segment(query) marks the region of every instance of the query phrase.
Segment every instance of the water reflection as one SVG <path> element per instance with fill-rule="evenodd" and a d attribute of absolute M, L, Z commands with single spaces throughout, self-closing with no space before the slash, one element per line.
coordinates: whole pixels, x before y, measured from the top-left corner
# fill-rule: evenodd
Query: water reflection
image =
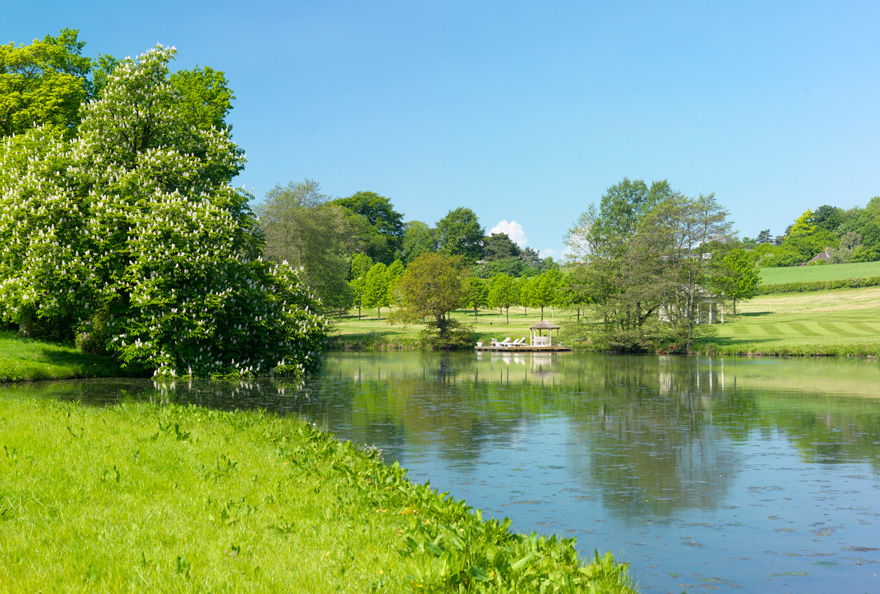
<path fill-rule="evenodd" d="M 644 588 L 675 591 L 704 585 L 709 575 L 752 591 L 792 590 L 796 574 L 810 578 L 795 583 L 799 590 L 820 592 L 835 581 L 842 567 L 856 591 L 877 586 L 873 573 L 854 569 L 880 561 L 874 546 L 877 516 L 872 510 L 880 484 L 880 408 L 877 400 L 880 370 L 873 361 L 669 358 L 514 353 L 394 353 L 329 355 L 321 375 L 303 380 L 266 380 L 239 382 L 88 381 L 3 387 L 0 392 L 72 399 L 95 405 L 137 400 L 189 403 L 228 410 L 259 407 L 280 414 L 298 414 L 345 439 L 378 446 L 387 461 L 399 460 L 415 480 L 425 481 L 497 516 L 510 516 L 518 530 L 580 534 L 584 554 L 595 548 L 612 550 L 636 567 Z"/>

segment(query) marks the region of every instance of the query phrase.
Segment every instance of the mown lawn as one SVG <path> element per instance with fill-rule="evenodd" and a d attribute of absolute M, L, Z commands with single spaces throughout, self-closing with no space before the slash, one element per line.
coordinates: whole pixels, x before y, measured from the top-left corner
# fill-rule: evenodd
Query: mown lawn
<path fill-rule="evenodd" d="M 417 341 L 423 326 L 416 324 L 404 326 L 387 323 L 389 309 L 384 308 L 379 319 L 376 310 L 362 310 L 360 320 L 356 309 L 344 316 L 332 318 L 333 327 L 332 335 L 341 339 L 337 345 L 357 345 L 367 347 L 383 344 L 385 348 L 397 346 L 404 348 L 412 348 Z M 452 317 L 464 325 L 473 326 L 475 333 L 475 340 L 503 339 L 509 337 L 516 339 L 529 336 L 529 327 L 542 319 L 540 310 L 511 307 L 509 313 L 493 310 L 480 310 L 475 317 L 473 310 L 460 310 L 452 313 Z M 564 321 L 576 317 L 576 312 L 555 308 L 544 308 L 544 318 L 559 325 Z"/>
<path fill-rule="evenodd" d="M 701 347 L 713 346 L 723 353 L 844 355 L 880 355 L 880 288 L 844 289 L 806 293 L 770 294 L 736 304 L 738 315 L 733 319 L 729 316 L 726 324 L 716 325 L 717 336 L 702 342 Z"/>
<path fill-rule="evenodd" d="M 774 268 L 762 268 L 759 273 L 762 283 L 766 285 L 783 284 L 806 282 L 829 281 L 880 276 L 880 262 L 868 262 L 864 263 L 851 263 L 845 264 L 801 266 Z"/>
<path fill-rule="evenodd" d="M 696 346 L 700 351 L 734 354 L 815 355 L 880 355 L 880 287 L 766 295 L 737 303 L 737 316 L 732 316 L 729 307 L 725 324 L 714 325 L 717 335 L 700 341 Z M 359 343 L 362 347 L 395 345 L 412 348 L 422 327 L 415 325 L 406 327 L 386 324 L 387 311 L 383 310 L 383 319 L 377 319 L 375 310 L 358 321 L 356 313 L 334 320 L 334 335 L 341 337 L 340 345 Z M 540 311 L 511 308 L 509 325 L 505 314 L 481 309 L 475 325 L 477 339 L 529 337 L 528 327 L 541 319 Z M 545 309 L 544 318 L 561 325 L 576 318 L 577 312 L 560 309 Z M 457 311 L 453 316 L 463 323 L 474 324 L 473 312 Z"/>

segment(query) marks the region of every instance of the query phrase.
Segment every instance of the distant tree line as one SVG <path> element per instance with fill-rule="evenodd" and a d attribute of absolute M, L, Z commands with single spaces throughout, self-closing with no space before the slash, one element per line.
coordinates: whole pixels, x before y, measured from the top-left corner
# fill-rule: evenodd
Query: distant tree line
<path fill-rule="evenodd" d="M 782 235 L 772 236 L 769 229 L 762 230 L 756 238 L 743 237 L 742 244 L 752 252 L 755 261 L 759 266 L 783 267 L 807 264 L 816 256 L 825 253 L 828 247 L 828 258 L 821 258 L 815 263 L 833 263 L 868 262 L 880 260 L 880 197 L 874 197 L 863 207 L 844 209 L 826 204 L 804 212 L 789 226 Z"/>

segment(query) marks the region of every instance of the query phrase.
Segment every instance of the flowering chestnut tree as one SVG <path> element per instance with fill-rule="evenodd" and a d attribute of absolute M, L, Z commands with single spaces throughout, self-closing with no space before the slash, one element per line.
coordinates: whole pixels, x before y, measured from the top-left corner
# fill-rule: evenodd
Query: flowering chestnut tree
<path fill-rule="evenodd" d="M 123 361 L 150 366 L 159 375 L 257 374 L 272 371 L 305 372 L 317 366 L 327 321 L 313 310 L 313 299 L 290 266 L 262 261 L 262 240 L 245 192 L 229 183 L 244 165 L 244 154 L 231 140 L 228 130 L 207 127 L 194 116 L 170 81 L 168 65 L 176 51 L 159 46 L 136 59 L 122 61 L 111 74 L 99 100 L 83 106 L 78 136 L 68 141 L 39 128 L 3 141 L 0 150 L 0 312 L 7 321 L 18 322 L 24 332 L 32 331 L 34 316 L 48 326 L 68 328 L 84 349 L 114 351 Z"/>

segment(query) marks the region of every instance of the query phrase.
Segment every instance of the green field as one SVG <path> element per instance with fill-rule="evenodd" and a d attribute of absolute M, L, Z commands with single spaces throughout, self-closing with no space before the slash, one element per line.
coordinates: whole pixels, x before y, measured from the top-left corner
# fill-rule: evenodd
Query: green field
<path fill-rule="evenodd" d="M 696 346 L 702 352 L 736 354 L 880 356 L 880 286 L 868 288 L 764 295 L 737 303 L 737 316 L 731 316 L 728 308 L 726 323 L 714 325 L 717 336 L 701 340 Z M 383 319 L 377 319 L 375 310 L 358 321 L 356 313 L 335 319 L 333 333 L 342 340 L 336 345 L 357 345 L 361 348 L 414 348 L 421 326 L 392 326 L 385 321 L 387 312 L 383 310 Z M 511 308 L 509 326 L 505 316 L 496 311 L 480 311 L 475 326 L 477 339 L 529 337 L 529 326 L 540 320 L 540 311 Z M 577 313 L 560 309 L 545 309 L 545 318 L 560 325 L 573 320 Z M 463 323 L 474 324 L 473 312 L 458 311 L 452 315 Z"/>
<path fill-rule="evenodd" d="M 761 268 L 759 273 L 762 283 L 766 285 L 785 284 L 792 283 L 842 280 L 852 278 L 864 278 L 880 276 L 880 262 L 864 262 L 866 263 L 830 264 L 806 266 L 783 267 L 775 268 L 769 267 Z"/>
<path fill-rule="evenodd" d="M 754 354 L 830 355 L 880 355 L 880 287 L 766 295 L 737 303 L 738 315 L 733 319 L 728 315 L 727 323 L 716 325 L 717 336 L 702 342 L 699 348 L 714 347 L 721 353 Z"/>
<path fill-rule="evenodd" d="M 333 318 L 331 336 L 339 338 L 340 342 L 336 343 L 336 347 L 355 346 L 366 348 L 381 344 L 383 348 L 413 348 L 423 327 L 417 324 L 404 326 L 389 324 L 387 318 L 389 309 L 382 309 L 381 319 L 377 317 L 376 310 L 363 310 L 359 319 L 356 309 L 344 316 Z M 489 341 L 492 337 L 499 341 L 509 337 L 515 340 L 524 337 L 528 339 L 530 326 L 541 320 L 540 310 L 511 307 L 508 315 L 497 310 L 480 310 L 475 318 L 472 310 L 460 310 L 450 315 L 459 322 L 473 327 L 475 332 L 475 340 Z M 576 312 L 555 308 L 544 308 L 544 319 L 560 325 L 565 321 L 576 317 Z"/>
<path fill-rule="evenodd" d="M 197 407 L 131 402 L 104 408 L 52 399 L 19 398 L 19 385 L 0 387 L 0 590 L 4 593 L 61 592 L 485 592 L 589 592 L 630 592 L 624 568 L 608 556 L 589 566 L 580 563 L 573 541 L 510 533 L 509 522 L 484 521 L 464 504 L 406 480 L 404 471 L 293 418 L 276 417 L 262 412 L 220 412 Z"/>

